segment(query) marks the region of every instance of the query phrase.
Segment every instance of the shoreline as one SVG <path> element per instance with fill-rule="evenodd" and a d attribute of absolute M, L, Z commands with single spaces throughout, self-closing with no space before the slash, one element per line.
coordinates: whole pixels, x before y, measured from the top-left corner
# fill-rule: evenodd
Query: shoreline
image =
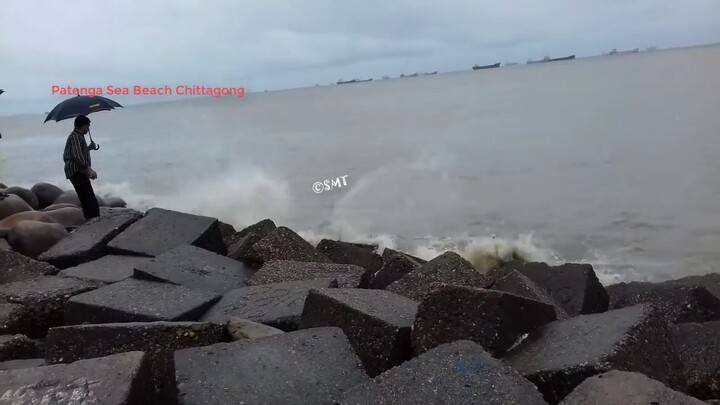
<path fill-rule="evenodd" d="M 71 194 L 45 182 L 28 189 L 2 187 L 0 198 L 0 326 L 0 390 L 11 399 L 23 399 L 24 386 L 37 386 L 39 396 L 68 391 L 86 400 L 110 392 L 123 392 L 113 402 L 147 400 L 159 404 L 213 397 L 227 404 L 242 398 L 255 402 L 304 400 L 319 403 L 368 404 L 397 396 L 402 403 L 412 391 L 426 400 L 450 403 L 478 403 L 468 384 L 483 392 L 486 399 L 532 404 L 581 403 L 590 400 L 618 403 L 631 398 L 675 399 L 676 403 L 690 404 L 720 398 L 714 360 L 720 360 L 720 273 L 687 277 L 660 283 L 633 282 L 602 286 L 591 264 L 567 263 L 558 265 L 499 258 L 485 274 L 451 250 L 428 260 L 376 245 L 324 239 L 314 246 L 292 230 L 267 219 L 239 230 L 214 218 L 153 207 L 143 213 L 129 208 L 118 196 L 104 199 L 101 217 L 85 222 Z M 56 369 L 75 380 L 92 379 L 99 385 L 91 391 L 53 378 Z M 277 392 L 277 381 L 286 381 L 291 385 Z M 423 381 L 441 381 L 442 390 Z"/>

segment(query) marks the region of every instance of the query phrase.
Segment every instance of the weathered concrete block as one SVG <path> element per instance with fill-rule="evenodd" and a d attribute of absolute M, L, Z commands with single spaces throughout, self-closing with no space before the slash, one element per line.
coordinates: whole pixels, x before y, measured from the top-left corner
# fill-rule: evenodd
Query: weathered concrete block
<path fill-rule="evenodd" d="M 134 404 L 148 404 L 147 398 L 148 388 L 145 382 L 149 371 L 143 352 L 129 352 L 106 357 L 79 361 L 72 364 L 0 371 L 0 402 L 10 404 L 115 404 L 119 405 Z"/>
<path fill-rule="evenodd" d="M 34 260 L 19 253 L 8 251 L 0 250 L 0 284 L 22 281 L 44 276 L 57 274 L 58 269 L 46 263 Z"/>
<path fill-rule="evenodd" d="M 555 311 L 552 306 L 512 294 L 492 290 L 450 285 L 438 285 L 428 293 L 420 304 L 413 328 L 412 338 L 414 353 L 419 354 L 442 344 L 460 340 L 472 340 L 479 344 L 488 352 L 497 357 L 501 356 L 517 342 L 522 336 L 556 319 Z"/>
<path fill-rule="evenodd" d="M 93 291 L 75 296 L 68 301 L 65 313 L 65 325 L 72 325 L 86 323 L 98 324 L 122 322 L 183 321 L 196 321 L 215 303 L 221 298 L 220 294 L 187 288 L 167 283 L 160 283 L 134 279 L 130 278 L 123 281 L 105 286 Z"/>
<path fill-rule="evenodd" d="M 136 256 L 121 256 L 109 255 L 96 260 L 78 265 L 64 270 L 59 273 L 60 276 L 69 277 L 104 283 L 115 283 L 126 279 L 132 277 L 136 267 L 148 262 L 152 258 Z"/>
<path fill-rule="evenodd" d="M 36 359 L 28 359 L 12 360 L 0 362 L 0 371 L 5 370 L 25 369 L 30 368 L 41 367 L 47 365 L 44 358 L 38 358 Z"/>
<path fill-rule="evenodd" d="M 274 283 L 318 279 L 321 278 L 333 278 L 337 280 L 338 287 L 345 288 L 358 288 L 365 270 L 358 266 L 351 265 L 279 260 L 267 262 L 267 263 L 248 280 L 248 285 L 258 285 Z"/>
<path fill-rule="evenodd" d="M 98 259 L 107 253 L 107 244 L 114 238 L 143 216 L 142 212 L 126 209 L 114 209 L 97 218 L 92 219 L 79 227 L 69 235 L 54 245 L 40 256 L 39 260 L 45 261 L 63 269 L 75 266 Z"/>
<path fill-rule="evenodd" d="M 149 256 L 156 256 L 164 252 L 184 244 L 191 244 L 223 255 L 227 253 L 220 232 L 219 221 L 214 218 L 189 214 L 157 208 L 151 208 L 143 218 L 135 222 L 108 243 L 109 253 Z"/>
<path fill-rule="evenodd" d="M 147 262 L 135 268 L 134 278 L 165 282 L 184 286 L 189 288 L 215 292 L 221 294 L 245 285 L 246 280 L 256 271 L 236 260 L 190 245 L 181 245 L 159 255 Z"/>
<path fill-rule="evenodd" d="M 233 226 L 229 224 L 219 221 L 219 226 L 221 237 L 223 241 L 227 248 L 229 246 L 228 242 L 233 235 L 237 232 Z"/>
<path fill-rule="evenodd" d="M 38 357 L 42 355 L 42 350 L 35 341 L 23 335 L 0 335 L 0 361 L 4 361 L 22 359 L 29 359 Z"/>
<path fill-rule="evenodd" d="M 296 404 L 333 405 L 345 390 L 368 380 L 348 340 L 339 328 L 315 328 L 259 339 L 180 350 L 175 353 L 176 376 L 182 404 L 235 404 L 240 399 L 247 404 L 278 404 L 291 405 Z"/>
<path fill-rule="evenodd" d="M 255 233 L 249 233 L 237 239 L 233 238 L 232 243 L 228 248 L 228 252 L 227 256 L 233 259 L 240 261 L 246 256 L 250 249 L 253 245 L 261 240 L 264 236 L 259 235 Z"/>
<path fill-rule="evenodd" d="M 202 320 L 209 322 L 225 323 L 234 317 L 245 319 L 264 324 L 286 331 L 293 331 L 298 329 L 304 305 L 310 289 L 317 288 L 337 287 L 337 282 L 332 278 L 319 279 L 267 284 L 236 289 L 229 292 L 203 316 Z"/>
<path fill-rule="evenodd" d="M 416 261 L 410 256 L 400 252 L 389 249 L 384 249 L 382 257 L 383 264 L 375 273 L 366 273 L 365 276 L 367 287 L 373 289 L 384 289 L 389 285 L 394 282 L 420 267 L 421 263 Z"/>
<path fill-rule="evenodd" d="M 422 300 L 423 296 L 427 291 L 431 283 L 443 283 L 483 288 L 489 286 L 489 280 L 473 268 L 472 264 L 454 252 L 446 252 L 399 279 L 388 286 L 387 290 L 407 297 L 417 301 Z"/>
<path fill-rule="evenodd" d="M 553 306 L 555 310 L 557 320 L 565 320 L 570 318 L 564 309 L 548 294 L 546 290 L 540 287 L 518 271 L 512 271 L 509 274 L 494 282 L 491 289 L 506 292 L 517 295 L 537 301 Z"/>
<path fill-rule="evenodd" d="M 11 329 L 20 322 L 23 314 L 23 309 L 22 305 L 16 304 L 11 304 L 0 300 L 0 334 L 9 334 Z"/>
<path fill-rule="evenodd" d="M 707 273 L 709 274 L 701 275 L 689 276 L 678 279 L 665 282 L 667 284 L 697 285 L 703 286 L 720 299 L 720 273 Z"/>
<path fill-rule="evenodd" d="M 682 390 L 684 385 L 682 366 L 671 339 L 671 331 L 658 312 L 646 304 L 606 312 L 575 317 L 568 320 L 554 322 L 544 326 L 532 333 L 517 347 L 509 352 L 503 360 L 522 374 L 536 385 L 549 403 L 558 403 L 586 378 L 615 369 L 623 371 L 639 372 L 664 383 L 675 389 Z"/>
<path fill-rule="evenodd" d="M 47 276 L 24 281 L 0 285 L 0 299 L 10 303 L 18 304 L 22 307 L 12 309 L 5 324 L 5 333 L 20 333 L 32 338 L 40 338 L 45 336 L 48 328 L 62 325 L 66 303 L 70 297 L 95 289 L 97 284 L 86 281 L 54 276 Z"/>
<path fill-rule="evenodd" d="M 609 405 L 613 404 L 632 405 L 658 404 L 669 405 L 705 405 L 704 402 L 669 388 L 662 383 L 638 373 L 613 370 L 606 373 L 590 377 L 583 382 L 569 395 L 562 401 L 560 405 L 575 405 L 598 404 Z"/>
<path fill-rule="evenodd" d="M 248 339 L 257 339 L 286 333 L 281 330 L 270 326 L 244 319 L 236 318 L 231 318 L 227 325 L 227 330 L 233 341 Z"/>
<path fill-rule="evenodd" d="M 573 316 L 581 314 L 601 313 L 608 310 L 608 294 L 598 279 L 591 265 L 570 263 L 557 266 L 550 266 L 545 263 L 525 263 L 505 266 L 501 273 L 503 275 L 516 270 L 547 291 L 551 297 L 561 305 L 568 315 Z"/>
<path fill-rule="evenodd" d="M 706 400 L 720 398 L 720 321 L 681 324 L 674 327 L 673 336 L 675 344 L 681 360 L 684 364 L 688 386 L 687 392 L 695 397 Z"/>
<path fill-rule="evenodd" d="M 288 260 L 306 262 L 333 263 L 332 261 L 313 247 L 310 243 L 306 241 L 296 233 L 288 228 L 284 227 L 278 227 L 258 242 L 252 245 L 245 256 L 239 259 L 256 268 L 260 268 L 267 262 L 273 260 Z"/>
<path fill-rule="evenodd" d="M 470 341 L 457 341 L 452 343 L 441 345 L 415 358 L 376 377 L 370 381 L 350 389 L 342 397 L 340 405 L 357 405 L 446 404 L 461 405 L 494 404 L 498 405 L 507 404 L 538 405 L 546 403 L 536 388 L 516 372 L 482 350 L 480 346 Z"/>
<path fill-rule="evenodd" d="M 370 276 L 378 272 L 383 265 L 383 260 L 381 256 L 366 247 L 351 243 L 324 239 L 317 245 L 317 250 L 329 258 L 332 262 L 340 264 L 347 264 L 360 266 L 366 270 L 361 287 L 368 287 Z"/>
<path fill-rule="evenodd" d="M 617 309 L 644 303 L 651 304 L 662 313 L 668 323 L 704 322 L 720 319 L 720 299 L 708 291 L 705 287 L 698 285 L 689 285 L 677 283 L 660 283 L 656 284 L 644 282 L 632 282 L 630 283 L 621 283 L 606 287 L 610 297 L 610 309 Z"/>
<path fill-rule="evenodd" d="M 241 230 L 233 235 L 232 240 L 233 243 L 250 234 L 253 233 L 260 236 L 262 238 L 268 235 L 277 228 L 276 224 L 272 220 L 268 219 L 264 219 L 256 223 L 246 227 Z"/>
<path fill-rule="evenodd" d="M 229 341 L 224 325 L 208 323 L 182 322 L 175 323 L 167 322 L 152 322 L 150 323 L 122 323 L 95 325 L 83 325 L 52 328 L 48 333 L 46 340 L 46 359 L 49 364 L 70 363 L 80 360 L 106 356 L 125 352 L 142 351 L 147 355 L 153 389 L 152 393 L 153 403 L 172 404 L 177 403 L 177 395 L 173 354 L 177 350 Z"/>
<path fill-rule="evenodd" d="M 332 289 L 311 290 L 306 301 L 300 325 L 300 329 L 331 326 L 339 327 L 344 331 L 362 362 L 369 376 L 373 377 L 411 358 L 412 353 L 410 333 L 417 311 L 418 303 L 407 298 L 384 290 L 342 289 L 334 288 Z"/>

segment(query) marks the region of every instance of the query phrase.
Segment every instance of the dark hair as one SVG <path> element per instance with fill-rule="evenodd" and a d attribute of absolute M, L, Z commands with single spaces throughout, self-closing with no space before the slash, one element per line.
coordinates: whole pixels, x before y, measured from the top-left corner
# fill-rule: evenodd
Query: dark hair
<path fill-rule="evenodd" d="M 74 121 L 74 126 L 75 128 L 79 128 L 91 122 L 88 117 L 84 115 L 79 115 L 81 116 L 76 117 Z"/>

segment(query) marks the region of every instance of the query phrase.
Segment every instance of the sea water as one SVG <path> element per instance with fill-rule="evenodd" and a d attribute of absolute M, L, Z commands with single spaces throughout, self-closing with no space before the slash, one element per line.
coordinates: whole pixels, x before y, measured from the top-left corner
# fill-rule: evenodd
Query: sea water
<path fill-rule="evenodd" d="M 239 228 L 267 217 L 295 230 L 314 243 L 325 237 L 354 241 L 373 241 L 429 258 L 452 249 L 482 267 L 492 255 L 507 256 L 515 252 L 531 260 L 591 262 L 605 284 L 623 280 L 656 280 L 720 270 L 720 47 L 701 47 L 483 70 L 291 90 L 133 106 L 92 115 L 92 137 L 102 148 L 92 153 L 98 194 L 111 193 L 125 198 L 131 206 L 141 209 L 157 206 L 217 217 Z M 45 115 L 0 117 L 0 159 L 4 160 L 0 182 L 29 187 L 35 182 L 49 181 L 70 189 L 62 171 L 62 151 L 72 121 L 42 124 Z M 346 186 L 314 192 L 313 183 L 345 176 Z"/>

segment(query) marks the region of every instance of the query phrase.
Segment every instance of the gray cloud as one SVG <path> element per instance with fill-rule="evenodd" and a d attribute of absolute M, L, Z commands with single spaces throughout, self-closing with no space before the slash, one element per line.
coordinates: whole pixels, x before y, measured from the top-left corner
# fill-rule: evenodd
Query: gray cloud
<path fill-rule="evenodd" d="M 471 64 L 526 60 L 550 54 L 574 53 L 585 57 L 612 48 L 630 48 L 654 45 L 665 47 L 720 42 L 720 3 L 715 0 L 590 0 L 581 2 L 569 0 L 446 0 L 439 2 L 408 0 L 377 1 L 337 0 L 214 1 L 186 0 L 169 2 L 164 0 L 75 0 L 71 3 L 46 0 L 6 0 L 0 3 L 0 87 L 8 91 L 0 97 L 0 115 L 42 111 L 56 100 L 50 97 L 51 85 L 90 86 L 191 83 L 214 85 L 244 85 L 250 90 L 273 89 L 327 83 L 342 78 L 395 75 L 417 71 L 467 69 Z"/>

